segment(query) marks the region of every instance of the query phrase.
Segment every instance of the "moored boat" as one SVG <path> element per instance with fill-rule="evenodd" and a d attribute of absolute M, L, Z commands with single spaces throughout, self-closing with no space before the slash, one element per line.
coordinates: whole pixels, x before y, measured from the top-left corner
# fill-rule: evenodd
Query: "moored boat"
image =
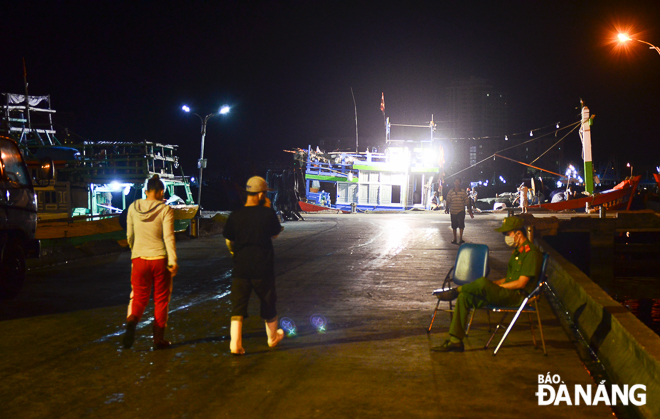
<path fill-rule="evenodd" d="M 545 203 L 529 206 L 530 209 L 538 208 L 555 211 L 568 211 L 572 210 L 579 211 L 583 211 L 587 208 L 593 210 L 603 207 L 607 210 L 620 210 L 629 209 L 633 195 L 642 176 L 636 176 L 631 179 L 627 179 L 613 187 L 612 189 L 600 192 L 597 192 L 592 195 L 582 197 L 553 203 Z"/>
<path fill-rule="evenodd" d="M 159 175 L 165 186 L 166 203 L 174 209 L 175 219 L 175 231 L 185 231 L 199 208 L 193 201 L 189 179 L 182 173 L 176 153 L 177 146 L 150 142 L 102 142 L 86 141 L 82 143 L 62 145 L 55 136 L 52 119 L 55 110 L 50 109 L 50 96 L 29 96 L 27 104 L 24 95 L 4 94 L 6 101 L 2 106 L 2 125 L 9 135 L 18 138 L 29 169 L 34 172 L 47 160 L 54 170 L 53 180 L 37 182 L 34 189 L 38 197 L 38 212 L 39 220 L 36 235 L 46 246 L 64 242 L 79 246 L 88 241 L 107 239 L 117 240 L 121 245 L 126 245 L 126 234 L 119 221 L 119 217 L 133 200 L 145 197 L 144 192 L 146 181 L 155 174 Z"/>

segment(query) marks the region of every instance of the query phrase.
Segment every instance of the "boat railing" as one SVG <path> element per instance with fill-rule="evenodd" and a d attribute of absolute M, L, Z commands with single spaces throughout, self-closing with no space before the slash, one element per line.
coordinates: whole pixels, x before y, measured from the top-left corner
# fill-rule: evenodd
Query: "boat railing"
<path fill-rule="evenodd" d="M 117 218 L 121 215 L 118 213 L 113 214 L 91 215 L 83 215 L 70 217 L 66 217 L 54 219 L 40 220 L 38 221 L 38 225 L 42 224 L 57 223 L 67 223 L 80 222 L 95 221 L 105 219 Z"/>
<path fill-rule="evenodd" d="M 88 155 L 76 160 L 58 160 L 54 162 L 58 174 L 67 174 L 77 180 L 90 183 L 107 183 L 119 180 L 134 183 L 142 183 L 146 179 L 157 173 L 162 179 L 179 180 L 182 176 L 173 174 L 178 164 L 178 156 L 146 155 L 142 153 L 120 154 L 120 155 L 101 153 L 92 156 Z"/>
<path fill-rule="evenodd" d="M 346 153 L 332 152 L 320 157 L 318 153 L 313 153 L 310 148 L 309 154 L 312 158 L 307 158 L 306 163 L 306 174 L 311 175 L 333 177 L 344 177 L 349 178 L 349 175 L 357 176 L 358 170 L 354 168 L 354 165 L 361 165 L 382 164 L 387 163 L 387 155 L 383 153 L 370 152 L 360 153 Z"/>
<path fill-rule="evenodd" d="M 348 180 L 349 174 L 357 175 L 357 171 L 352 168 L 352 164 L 342 164 L 319 162 L 309 162 L 308 160 L 306 168 L 306 174 L 311 175 L 333 177 L 346 177 Z"/>
<path fill-rule="evenodd" d="M 115 159 L 88 161 L 73 161 L 67 162 L 62 166 L 56 165 L 58 173 L 64 174 L 68 173 L 76 177 L 78 180 L 89 183 L 109 183 L 113 181 L 121 180 L 125 182 L 142 183 L 147 177 L 151 171 L 150 171 L 146 160 L 140 159 L 120 158 L 122 159 Z"/>

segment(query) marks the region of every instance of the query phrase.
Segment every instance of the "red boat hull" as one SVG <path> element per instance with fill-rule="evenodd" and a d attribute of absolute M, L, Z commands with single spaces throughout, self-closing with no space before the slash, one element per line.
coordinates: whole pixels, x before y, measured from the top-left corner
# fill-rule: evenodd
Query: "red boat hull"
<path fill-rule="evenodd" d="M 616 185 L 613 189 L 594 194 L 595 195 L 553 203 L 548 203 L 530 206 L 529 208 L 541 208 L 554 211 L 573 210 L 584 210 L 588 202 L 590 208 L 596 208 L 602 206 L 609 210 L 615 210 L 628 209 L 632 200 L 632 196 L 635 191 L 642 176 L 636 176 L 631 180 L 626 180 Z"/>
<path fill-rule="evenodd" d="M 307 212 L 334 211 L 338 213 L 344 213 L 348 214 L 350 212 L 348 211 L 338 209 L 326 207 L 308 203 L 299 200 L 299 204 L 302 211 Z"/>

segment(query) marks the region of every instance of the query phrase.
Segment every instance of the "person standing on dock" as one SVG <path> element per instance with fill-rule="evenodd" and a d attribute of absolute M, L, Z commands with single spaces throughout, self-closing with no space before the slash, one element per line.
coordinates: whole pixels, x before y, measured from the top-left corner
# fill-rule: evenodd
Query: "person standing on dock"
<path fill-rule="evenodd" d="M 166 349 L 171 343 L 163 338 L 167 324 L 169 307 L 172 289 L 172 278 L 178 273 L 178 268 L 174 232 L 174 210 L 163 202 L 164 185 L 157 174 L 147 181 L 146 199 L 138 199 L 128 208 L 127 223 L 127 239 L 132 253 L 131 292 L 123 344 L 126 349 L 133 345 L 136 326 L 143 314 L 150 297 L 152 286 L 154 290 L 154 302 L 155 308 L 153 330 L 154 349 Z"/>
<path fill-rule="evenodd" d="M 461 188 L 461 179 L 457 177 L 454 181 L 454 188 L 448 191 L 446 201 L 445 213 L 449 213 L 451 220 L 451 226 L 453 230 L 453 237 L 452 244 L 460 244 L 464 243 L 463 236 L 465 225 L 466 206 L 471 218 L 474 218 L 471 203 L 466 191 Z M 458 241 L 457 239 L 457 228 L 459 231 Z"/>
<path fill-rule="evenodd" d="M 260 314 L 265 323 L 269 347 L 275 347 L 284 337 L 283 329 L 278 329 L 276 306 L 277 298 L 275 282 L 273 239 L 279 235 L 282 229 L 276 213 L 270 206 L 270 202 L 266 196 L 266 192 L 271 190 L 264 179 L 255 175 L 247 181 L 246 190 L 248 194 L 245 206 L 231 213 L 227 221 L 223 231 L 227 246 L 233 258 L 233 277 L 231 289 L 232 312 L 230 334 L 230 352 L 234 355 L 243 355 L 245 351 L 242 345 L 242 329 L 243 319 L 248 316 L 248 302 L 253 289 L 261 301 Z"/>
<path fill-rule="evenodd" d="M 519 203 L 522 213 L 527 213 L 528 211 L 528 207 L 529 203 L 528 198 L 528 192 L 529 190 L 527 186 L 523 183 L 518 187 L 519 194 L 519 198 L 520 202 Z"/>

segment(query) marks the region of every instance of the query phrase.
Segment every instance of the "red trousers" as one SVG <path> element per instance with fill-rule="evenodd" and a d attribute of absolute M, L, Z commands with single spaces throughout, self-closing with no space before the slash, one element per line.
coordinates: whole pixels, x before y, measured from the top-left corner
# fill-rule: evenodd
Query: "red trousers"
<path fill-rule="evenodd" d="M 130 302 L 128 308 L 128 317 L 134 316 L 138 322 L 141 318 L 148 303 L 152 287 L 154 288 L 155 322 L 160 328 L 165 328 L 167 324 L 169 307 L 173 283 L 171 275 L 167 268 L 167 259 L 147 260 L 140 258 L 134 258 L 132 262 L 131 282 L 132 290 L 130 297 Z"/>

